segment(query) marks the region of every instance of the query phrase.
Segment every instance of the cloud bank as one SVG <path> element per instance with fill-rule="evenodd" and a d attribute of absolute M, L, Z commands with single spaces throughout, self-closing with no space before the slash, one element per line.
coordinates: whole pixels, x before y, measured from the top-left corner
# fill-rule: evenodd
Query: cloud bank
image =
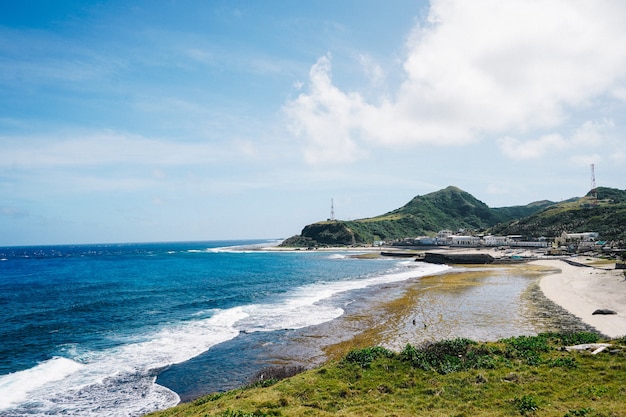
<path fill-rule="evenodd" d="M 363 157 L 371 147 L 427 144 L 443 146 L 464 145 L 486 139 L 495 139 L 505 155 L 521 159 L 538 157 L 550 149 L 562 149 L 577 137 L 555 132 L 578 110 L 593 108 L 599 100 L 624 100 L 626 74 L 626 4 L 618 1 L 553 0 L 541 1 L 525 0 L 497 1 L 432 0 L 426 19 L 415 27 L 408 39 L 403 64 L 404 78 L 394 93 L 369 103 L 358 91 L 346 92 L 332 83 L 331 55 L 322 56 L 311 68 L 307 88 L 297 97 L 286 104 L 285 109 L 291 128 L 306 144 L 305 157 L 311 163 L 351 161 Z M 369 60 L 362 65 L 374 66 Z"/>

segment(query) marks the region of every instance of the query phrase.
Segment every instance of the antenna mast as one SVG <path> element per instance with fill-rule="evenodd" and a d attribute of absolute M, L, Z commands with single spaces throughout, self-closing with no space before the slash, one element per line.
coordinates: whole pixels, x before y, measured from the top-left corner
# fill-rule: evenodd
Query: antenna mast
<path fill-rule="evenodd" d="M 597 204 L 597 192 L 595 174 L 595 164 L 591 163 L 593 164 L 590 164 L 591 172 L 591 188 L 590 195 L 592 199 L 592 204 Z"/>
<path fill-rule="evenodd" d="M 333 221 L 335 220 L 334 205 L 334 201 L 332 197 L 331 199 L 331 207 L 330 220 Z"/>

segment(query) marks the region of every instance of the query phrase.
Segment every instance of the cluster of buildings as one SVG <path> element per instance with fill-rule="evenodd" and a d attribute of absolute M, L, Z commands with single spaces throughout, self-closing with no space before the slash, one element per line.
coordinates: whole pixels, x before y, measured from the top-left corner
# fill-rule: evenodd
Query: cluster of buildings
<path fill-rule="evenodd" d="M 534 239 L 529 239 L 519 235 L 498 236 L 496 235 L 474 235 L 464 234 L 462 230 L 456 233 L 449 230 L 442 230 L 434 237 L 426 237 L 406 238 L 401 241 L 393 242 L 393 245 L 400 246 L 436 246 L 459 247 L 502 247 L 539 248 L 552 248 L 577 252 L 595 249 L 602 246 L 606 242 L 598 241 L 599 236 L 597 232 L 574 233 L 568 233 L 564 232 L 558 237 L 551 239 L 545 237 L 541 237 Z"/>

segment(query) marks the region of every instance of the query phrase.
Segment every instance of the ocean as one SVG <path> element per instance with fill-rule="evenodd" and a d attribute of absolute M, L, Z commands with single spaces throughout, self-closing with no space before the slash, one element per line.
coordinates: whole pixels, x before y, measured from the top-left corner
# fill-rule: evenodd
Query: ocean
<path fill-rule="evenodd" d="M 277 242 L 257 240 L 131 244 L 74 245 L 0 248 L 0 416 L 139 416 L 152 411 L 169 407 L 205 392 L 219 391 L 239 386 L 272 361 L 285 357 L 284 349 L 302 356 L 320 354 L 292 348 L 303 330 L 332 323 L 354 304 L 384 287 L 444 271 L 450 267 L 387 259 L 354 259 L 349 252 L 295 251 L 283 252 L 262 249 Z"/>

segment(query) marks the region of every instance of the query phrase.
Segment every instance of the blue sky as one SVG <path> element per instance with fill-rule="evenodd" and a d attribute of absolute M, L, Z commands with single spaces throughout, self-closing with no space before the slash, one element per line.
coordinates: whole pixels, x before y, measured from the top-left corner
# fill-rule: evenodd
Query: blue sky
<path fill-rule="evenodd" d="M 352 219 L 378 215 L 399 207 L 413 198 L 454 184 L 495 208 L 546 199 L 555 201 L 585 194 L 590 188 L 590 163 L 595 164 L 597 185 L 625 189 L 626 41 L 626 6 L 622 1 L 528 0 L 356 1 L 19 1 L 0 0 L 0 245 L 164 241 L 289 237 L 305 225 L 329 217 L 332 197 L 337 218 Z"/>

